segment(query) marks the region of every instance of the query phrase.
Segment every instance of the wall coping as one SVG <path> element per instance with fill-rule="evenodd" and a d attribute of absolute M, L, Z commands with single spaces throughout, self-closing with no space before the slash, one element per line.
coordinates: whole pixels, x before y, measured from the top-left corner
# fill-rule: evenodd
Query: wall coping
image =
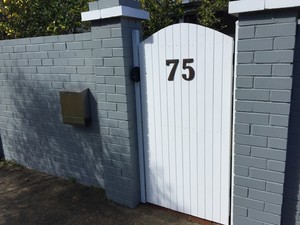
<path fill-rule="evenodd" d="M 300 0 L 241 0 L 237 1 L 229 2 L 229 11 L 228 9 L 229 14 L 233 14 L 236 15 L 240 13 L 259 11 L 275 9 L 288 8 L 296 7 L 300 7 Z"/>
<path fill-rule="evenodd" d="M 125 6 L 117 6 L 98 10 L 94 10 L 86 12 L 82 12 L 81 15 L 82 21 L 88 21 L 104 19 L 123 16 L 124 17 L 129 17 L 139 19 L 143 19 L 148 20 L 150 16 L 148 12 L 143 10 Z"/>

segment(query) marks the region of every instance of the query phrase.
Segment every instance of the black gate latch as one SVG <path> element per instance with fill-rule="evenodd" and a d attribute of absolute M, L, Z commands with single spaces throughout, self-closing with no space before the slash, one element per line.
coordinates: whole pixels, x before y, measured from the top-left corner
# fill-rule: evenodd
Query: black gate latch
<path fill-rule="evenodd" d="M 140 82 L 140 68 L 138 67 L 134 67 L 131 72 L 131 80 L 134 82 Z"/>

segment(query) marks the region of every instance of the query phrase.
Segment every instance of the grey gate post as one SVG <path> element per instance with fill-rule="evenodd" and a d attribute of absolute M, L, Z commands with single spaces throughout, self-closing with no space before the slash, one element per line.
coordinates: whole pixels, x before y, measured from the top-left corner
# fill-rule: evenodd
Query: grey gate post
<path fill-rule="evenodd" d="M 290 111 L 292 105 L 291 96 L 294 77 L 293 67 L 298 13 L 299 1 L 284 1 L 266 0 L 250 1 L 244 0 L 229 3 L 229 13 L 238 15 L 238 21 L 239 25 L 238 32 L 235 101 L 235 107 L 234 162 L 233 199 L 233 215 L 232 224 L 236 225 L 293 224 L 282 219 L 285 198 L 284 191 L 286 184 L 286 163 L 290 130 L 289 121 L 291 116 Z"/>
<path fill-rule="evenodd" d="M 129 0 L 99 0 L 89 4 L 89 12 L 82 13 L 82 21 L 91 21 L 92 25 L 91 31 L 92 35 L 92 39 L 101 39 L 101 48 L 93 51 L 93 57 L 104 60 L 95 70 L 97 81 L 97 98 L 98 110 L 103 156 L 105 192 L 108 198 L 113 201 L 131 207 L 135 207 L 140 201 L 139 165 L 138 156 L 136 121 L 134 84 L 130 79 L 130 74 L 133 67 L 132 44 L 132 30 L 141 30 L 141 20 L 149 17 L 148 13 L 139 9 L 141 4 L 137 1 Z"/>

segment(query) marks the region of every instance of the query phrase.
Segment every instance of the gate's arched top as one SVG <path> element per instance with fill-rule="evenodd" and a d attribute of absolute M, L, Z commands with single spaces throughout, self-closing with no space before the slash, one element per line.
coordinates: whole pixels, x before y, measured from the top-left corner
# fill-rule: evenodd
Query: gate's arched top
<path fill-rule="evenodd" d="M 140 43 L 150 43 L 152 42 L 154 37 L 159 36 L 159 34 L 165 32 L 166 30 L 170 30 L 170 28 L 175 28 L 180 27 L 181 29 L 179 30 L 185 29 L 183 28 L 190 29 L 198 29 L 206 31 L 204 32 L 210 31 L 208 32 L 212 32 L 223 35 L 224 39 L 228 39 L 228 41 L 232 41 L 233 39 L 233 38 L 216 30 L 200 25 L 189 23 L 180 23 L 172 25 L 171 25 L 164 28 L 160 30 L 153 34 L 149 37 Z"/>

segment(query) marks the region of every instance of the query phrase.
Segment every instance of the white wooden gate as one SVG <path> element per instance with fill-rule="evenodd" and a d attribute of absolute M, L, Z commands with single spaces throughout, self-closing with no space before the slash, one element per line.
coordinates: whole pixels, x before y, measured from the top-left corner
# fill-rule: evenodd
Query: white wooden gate
<path fill-rule="evenodd" d="M 183 23 L 167 27 L 139 44 L 139 57 L 141 77 L 141 100 L 143 144 L 143 157 L 140 159 L 145 182 L 146 201 L 161 206 L 226 225 L 229 223 L 230 200 L 230 188 L 231 136 L 233 61 L 233 39 L 219 32 L 198 25 Z"/>

